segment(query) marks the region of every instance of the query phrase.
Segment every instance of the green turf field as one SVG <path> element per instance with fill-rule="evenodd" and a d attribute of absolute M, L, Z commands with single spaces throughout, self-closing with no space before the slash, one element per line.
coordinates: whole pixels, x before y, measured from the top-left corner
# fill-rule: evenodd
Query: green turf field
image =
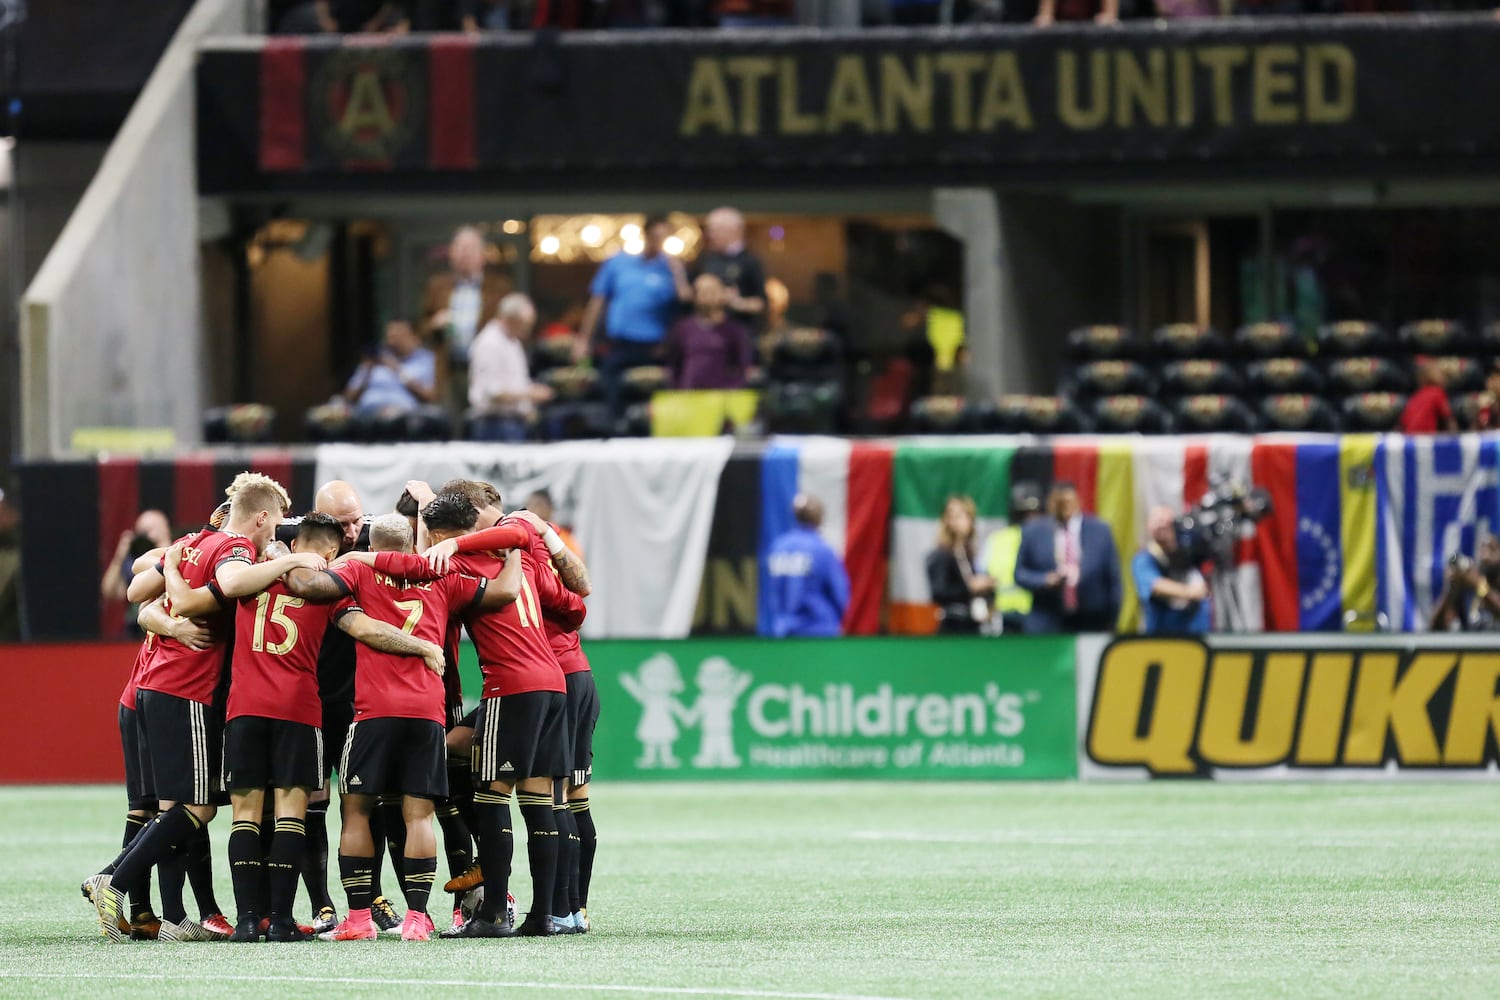
<path fill-rule="evenodd" d="M 0 997 L 313 997 L 497 996 L 850 998 L 859 997 L 1492 997 L 1500 993 L 1500 796 L 1491 784 L 1237 786 L 1169 783 L 1129 786 L 844 784 L 598 786 L 593 797 L 601 841 L 591 904 L 594 934 L 548 940 L 300 945 L 110 945 L 102 939 L 76 885 L 117 843 L 122 797 L 117 789 L 0 789 Z M 214 823 L 220 859 L 228 824 Z M 233 902 L 222 863 L 220 901 Z"/>

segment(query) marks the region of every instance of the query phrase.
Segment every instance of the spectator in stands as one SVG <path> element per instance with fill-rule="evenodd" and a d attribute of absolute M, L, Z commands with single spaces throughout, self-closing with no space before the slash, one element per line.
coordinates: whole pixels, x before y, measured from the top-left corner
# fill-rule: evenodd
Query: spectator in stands
<path fill-rule="evenodd" d="M 409 412 L 436 399 L 436 368 L 433 352 L 422 346 L 410 322 L 403 319 L 394 319 L 387 323 L 383 349 L 364 360 L 352 376 L 344 392 L 345 400 L 353 406 L 356 417 Z"/>
<path fill-rule="evenodd" d="M 697 273 L 717 275 L 730 292 L 726 305 L 730 315 L 752 333 L 762 328 L 767 305 L 765 272 L 761 261 L 746 247 L 744 217 L 733 207 L 720 207 L 709 213 L 705 220 L 704 233 L 707 248 L 697 261 Z"/>
<path fill-rule="evenodd" d="M 0 642 L 19 642 L 21 637 L 19 604 L 20 578 L 20 513 L 15 503 L 7 498 L 6 490 L 0 487 Z"/>
<path fill-rule="evenodd" d="M 736 389 L 745 386 L 748 371 L 754 360 L 751 338 L 746 328 L 726 313 L 726 305 L 732 295 L 718 276 L 704 272 L 694 282 L 694 314 L 681 320 L 674 326 L 666 345 L 665 360 L 673 375 L 672 384 L 675 389 Z"/>
<path fill-rule="evenodd" d="M 1444 589 L 1432 613 L 1429 625 L 1431 631 L 1500 631 L 1500 538 L 1489 534 L 1478 544 L 1477 559 L 1468 559 L 1461 556 L 1450 558 L 1445 575 Z"/>
<path fill-rule="evenodd" d="M 951 496 L 946 500 L 940 521 L 936 548 L 927 556 L 926 568 L 932 602 L 937 605 L 940 619 L 939 631 L 948 634 L 974 634 L 990 617 L 990 601 L 995 589 L 995 581 L 975 568 L 976 544 L 976 505 L 968 496 Z"/>
<path fill-rule="evenodd" d="M 1206 581 L 1198 567 L 1184 564 L 1177 558 L 1178 542 L 1174 511 L 1169 506 L 1157 506 L 1149 512 L 1144 546 L 1135 556 L 1132 563 L 1132 573 L 1143 613 L 1143 633 L 1150 635 L 1199 635 L 1209 632 L 1211 625 L 1211 612 Z"/>
<path fill-rule="evenodd" d="M 1417 379 L 1419 387 L 1409 400 L 1399 419 L 1398 428 L 1402 433 L 1412 435 L 1455 431 L 1457 427 L 1446 390 L 1447 371 L 1440 362 L 1432 358 L 1422 357 L 1417 360 Z"/>
<path fill-rule="evenodd" d="M 795 4 L 789 0 L 716 0 L 714 7 L 718 17 L 718 23 L 721 28 L 759 28 L 788 26 L 795 23 Z"/>
<path fill-rule="evenodd" d="M 496 317 L 484 327 L 474 341 L 471 348 L 468 393 L 470 408 L 470 437 L 476 440 L 517 442 L 526 440 L 530 424 L 535 420 L 535 406 L 553 398 L 548 386 L 533 383 L 530 374 L 526 345 L 536 321 L 536 312 L 531 300 L 522 293 L 512 293 L 500 301 Z"/>
<path fill-rule="evenodd" d="M 1033 520 L 1024 528 L 1016 568 L 1016 580 L 1033 594 L 1033 606 L 1026 623 L 1028 633 L 1076 632 L 1106 632 L 1115 629 L 1123 594 L 1118 554 L 1109 527 L 1095 517 L 1082 513 L 1077 488 L 1069 481 L 1055 483 L 1048 498 L 1049 517 Z"/>
<path fill-rule="evenodd" d="M 295 0 L 289 3 L 271 3 L 270 14 L 273 34 L 355 33 L 377 33 L 403 34 L 410 30 L 411 23 L 409 7 L 411 0 Z"/>
<path fill-rule="evenodd" d="M 771 583 L 771 635 L 778 637 L 835 637 L 842 634 L 842 622 L 849 603 L 850 587 L 846 569 L 836 553 L 819 533 L 824 513 L 822 501 L 809 494 L 798 494 L 793 501 L 795 527 L 774 541 L 767 557 L 767 573 Z"/>
<path fill-rule="evenodd" d="M 694 298 L 682 261 L 664 251 L 664 244 L 673 229 L 666 216 L 649 216 L 644 227 L 644 248 L 639 255 L 620 252 L 604 262 L 591 283 L 589 301 L 574 350 L 575 362 L 589 355 L 602 315 L 603 331 L 599 362 L 600 380 L 612 414 L 620 416 L 624 373 L 631 368 L 661 364 L 661 347 L 680 305 Z"/>
<path fill-rule="evenodd" d="M 450 413 L 457 416 L 467 405 L 467 374 L 471 344 L 488 318 L 496 315 L 500 299 L 511 289 L 507 277 L 485 270 L 485 241 L 477 229 L 466 225 L 455 232 L 448 249 L 449 271 L 430 277 L 424 291 L 422 307 L 422 333 L 432 347 L 440 348 Z"/>
<path fill-rule="evenodd" d="M 110 562 L 101 579 L 100 588 L 101 597 L 107 602 L 125 601 L 128 587 L 134 576 L 133 560 L 154 548 L 171 546 L 172 540 L 171 527 L 165 514 L 159 510 L 150 509 L 139 513 L 133 528 L 122 533 Z M 133 604 L 127 607 L 124 620 L 125 632 L 133 637 L 143 634 L 137 622 L 138 606 Z"/>
<path fill-rule="evenodd" d="M 583 550 L 568 526 L 557 523 L 555 507 L 549 492 L 545 489 L 533 492 L 527 498 L 523 508 L 535 514 L 544 521 L 553 524 L 565 546 L 575 555 L 583 560 Z"/>
<path fill-rule="evenodd" d="M 1054 0 L 1040 0 L 1037 13 L 1033 22 L 1035 26 L 1045 27 L 1057 22 L 1070 22 L 1091 21 L 1098 24 L 1113 24 L 1119 21 L 1119 0 Z"/>
<path fill-rule="evenodd" d="M 1009 523 L 1003 528 L 992 533 L 987 543 L 984 570 L 994 583 L 994 613 L 1000 615 L 1003 633 L 1019 633 L 1025 631 L 1025 622 L 1033 601 L 1032 594 L 1016 581 L 1015 572 L 1025 525 L 1044 514 L 1041 491 L 1036 483 L 1020 482 L 1013 487 Z"/>
<path fill-rule="evenodd" d="M 1478 404 L 1474 410 L 1471 430 L 1490 430 L 1500 428 L 1500 359 L 1492 361 L 1485 380 L 1485 388 L 1479 397 Z"/>

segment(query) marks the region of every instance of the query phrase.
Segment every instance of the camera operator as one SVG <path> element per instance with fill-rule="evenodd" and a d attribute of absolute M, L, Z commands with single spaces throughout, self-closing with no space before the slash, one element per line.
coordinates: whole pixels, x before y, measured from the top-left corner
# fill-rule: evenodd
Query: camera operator
<path fill-rule="evenodd" d="M 1456 553 L 1449 559 L 1443 592 L 1431 616 L 1430 627 L 1433 631 L 1500 631 L 1500 538 L 1488 536 L 1479 544 L 1477 560 Z"/>
<path fill-rule="evenodd" d="M 1151 635 L 1190 635 L 1207 633 L 1210 627 L 1210 609 L 1207 584 L 1203 575 L 1179 546 L 1175 515 L 1170 507 L 1160 506 L 1152 509 L 1148 517 L 1146 543 L 1133 559 L 1132 572 L 1143 611 L 1143 633 Z"/>

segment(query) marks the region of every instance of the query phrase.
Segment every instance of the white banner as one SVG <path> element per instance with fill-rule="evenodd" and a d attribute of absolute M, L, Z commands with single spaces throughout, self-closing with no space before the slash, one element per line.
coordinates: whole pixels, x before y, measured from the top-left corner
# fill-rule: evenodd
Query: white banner
<path fill-rule="evenodd" d="M 643 439 L 528 445 L 472 443 L 373 446 L 334 444 L 317 448 L 317 483 L 343 478 L 358 490 L 368 513 L 390 511 L 410 478 L 426 481 L 435 488 L 454 477 L 494 483 L 507 510 L 519 508 L 531 492 L 546 489 L 554 501 L 557 522 L 571 528 L 583 548 L 594 586 L 583 634 L 595 638 L 677 638 L 689 634 L 701 583 L 720 476 L 734 446 L 730 438 L 660 440 Z"/>

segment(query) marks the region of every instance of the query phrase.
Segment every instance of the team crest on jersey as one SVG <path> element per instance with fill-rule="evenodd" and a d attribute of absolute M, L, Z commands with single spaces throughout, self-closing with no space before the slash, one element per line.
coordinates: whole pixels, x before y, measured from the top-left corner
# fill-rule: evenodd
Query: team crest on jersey
<path fill-rule="evenodd" d="M 315 75 L 311 89 L 314 120 L 325 147 L 346 161 L 377 163 L 393 160 L 412 142 L 425 108 L 425 82 L 410 53 L 397 49 L 351 46 L 330 52 Z"/>

